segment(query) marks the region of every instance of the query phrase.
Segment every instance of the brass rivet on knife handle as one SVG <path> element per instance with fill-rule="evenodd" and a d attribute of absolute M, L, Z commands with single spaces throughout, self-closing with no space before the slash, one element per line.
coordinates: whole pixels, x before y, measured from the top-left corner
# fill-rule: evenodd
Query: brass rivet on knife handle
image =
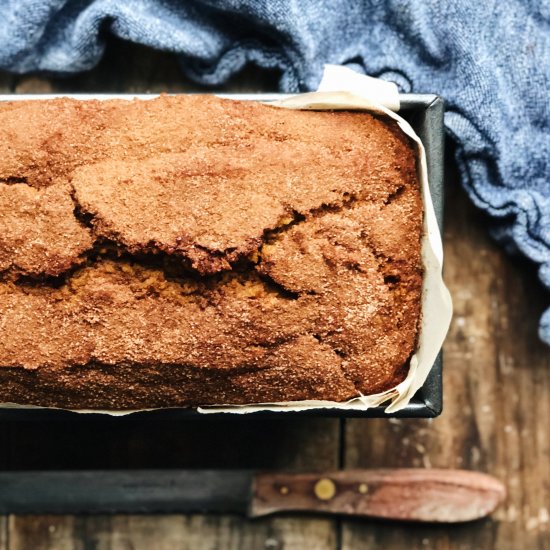
<path fill-rule="evenodd" d="M 284 485 L 279 488 L 279 492 L 283 495 L 285 495 L 289 494 L 289 488 L 286 486 Z"/>
<path fill-rule="evenodd" d="M 451 523 L 470 521 L 484 517 L 491 513 L 505 497 L 505 489 L 501 482 L 483 473 L 460 470 L 424 469 L 411 469 L 348 470 L 328 472 L 321 477 L 317 474 L 307 473 L 294 474 L 280 473 L 257 474 L 254 479 L 250 515 L 259 516 L 280 512 L 300 511 L 339 514 L 361 517 L 374 517 L 397 520 Z"/>
<path fill-rule="evenodd" d="M 328 478 L 320 478 L 315 484 L 314 488 L 314 492 L 317 498 L 324 501 L 328 501 L 334 497 L 336 493 L 336 487 L 335 482 Z"/>

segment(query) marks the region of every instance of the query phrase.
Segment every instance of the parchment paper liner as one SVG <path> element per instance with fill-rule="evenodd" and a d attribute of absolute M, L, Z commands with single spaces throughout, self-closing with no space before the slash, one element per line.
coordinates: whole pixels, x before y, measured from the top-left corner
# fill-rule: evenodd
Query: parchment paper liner
<path fill-rule="evenodd" d="M 395 387 L 382 393 L 370 395 L 362 395 L 344 403 L 316 400 L 240 405 L 227 405 L 200 407 L 196 410 L 204 414 L 220 412 L 242 414 L 261 411 L 273 411 L 288 412 L 327 408 L 363 411 L 389 401 L 386 412 L 395 412 L 404 408 L 425 381 L 441 347 L 449 327 L 452 314 L 452 305 L 450 295 L 442 279 L 443 250 L 440 232 L 436 219 L 428 184 L 427 167 L 424 146 L 409 124 L 401 117 L 379 103 L 374 102 L 363 94 L 357 95 L 350 92 L 312 92 L 269 103 L 281 108 L 319 110 L 356 110 L 367 111 L 387 116 L 396 121 L 403 131 L 415 142 L 417 147 L 419 176 L 424 207 L 424 216 L 422 246 L 422 255 L 424 270 L 422 294 L 422 313 L 417 348 L 411 359 L 409 371 L 405 380 Z M 106 410 L 68 409 L 74 412 L 104 414 L 119 416 L 152 409 L 126 410 L 122 411 Z M 47 407 L 7 403 L 0 403 L 1 408 L 34 409 L 43 409 Z"/>

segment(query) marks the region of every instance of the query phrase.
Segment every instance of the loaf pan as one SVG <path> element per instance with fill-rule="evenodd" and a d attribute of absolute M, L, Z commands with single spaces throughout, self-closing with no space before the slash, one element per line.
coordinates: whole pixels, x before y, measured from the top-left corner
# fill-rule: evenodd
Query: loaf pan
<path fill-rule="evenodd" d="M 443 235 L 443 217 L 444 195 L 443 181 L 444 167 L 444 136 L 443 121 L 444 103 L 440 97 L 432 94 L 400 94 L 401 108 L 399 114 L 409 122 L 425 146 L 427 161 L 429 184 L 435 212 L 440 231 Z M 426 381 L 407 406 L 400 411 L 390 414 L 386 413 L 384 405 L 364 410 L 323 409 L 287 412 L 271 411 L 249 413 L 256 417 L 263 416 L 297 415 L 315 417 L 336 417 L 341 418 L 366 417 L 432 418 L 440 415 L 442 408 L 442 376 L 443 359 L 441 350 Z M 103 415 L 91 413 L 83 414 L 54 409 L 0 408 L 0 420 L 74 420 L 83 421 L 97 419 Z M 133 413 L 126 417 L 120 417 L 119 421 L 135 421 L 146 415 L 150 419 L 200 418 L 204 416 L 193 409 L 163 409 Z M 282 94 L 226 94 L 222 97 L 241 100 L 272 101 L 288 97 Z M 45 99 L 53 96 L 40 96 L 2 95 L 0 101 L 9 101 L 25 99 Z M 96 99 L 102 96 L 92 95 L 78 95 L 84 99 Z"/>

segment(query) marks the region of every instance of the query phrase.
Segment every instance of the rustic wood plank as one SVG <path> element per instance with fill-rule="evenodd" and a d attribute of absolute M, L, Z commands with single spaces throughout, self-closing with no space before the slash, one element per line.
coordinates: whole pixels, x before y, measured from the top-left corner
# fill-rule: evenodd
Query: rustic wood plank
<path fill-rule="evenodd" d="M 4 94 L 5 93 L 11 93 L 13 89 L 14 83 L 14 76 L 5 72 L 0 71 L 0 93 Z"/>
<path fill-rule="evenodd" d="M 0 550 L 8 550 L 8 520 L 7 516 L 0 516 Z"/>
<path fill-rule="evenodd" d="M 71 550 L 83 548 L 74 539 L 72 535 L 74 526 L 74 518 L 69 516 L 44 516 L 28 517 L 26 522 L 19 522 L 17 516 L 10 516 L 9 521 L 9 543 L 7 547 L 9 550 L 16 549 L 31 548 L 34 550 L 44 550 L 48 549 L 63 550 Z"/>
<path fill-rule="evenodd" d="M 13 93 L 22 94 L 46 94 L 55 92 L 55 87 L 49 80 L 36 76 L 20 76 L 15 79 Z"/>
<path fill-rule="evenodd" d="M 436 549 L 459 548 L 509 549 L 550 547 L 549 505 L 550 501 L 550 446 L 547 420 L 550 416 L 550 352 L 536 337 L 537 321 L 547 300 L 532 266 L 507 256 L 487 235 L 487 220 L 473 209 L 455 182 L 448 195 L 446 211 L 445 249 L 446 253 L 445 277 L 454 299 L 455 317 L 444 349 L 444 412 L 440 418 L 433 420 L 353 420 L 347 424 L 345 467 L 411 466 L 467 468 L 491 473 L 506 483 L 509 495 L 505 504 L 491 519 L 451 528 L 414 525 L 392 525 L 374 522 L 345 522 L 342 529 L 342 548 L 432 548 Z"/>
<path fill-rule="evenodd" d="M 233 516 L 164 515 L 160 516 L 101 516 L 89 518 L 84 522 L 80 518 L 70 517 L 42 516 L 12 529 L 10 550 L 69 550 L 87 548 L 98 550 L 175 550 L 217 549 L 238 550 L 244 549 L 289 550 L 302 550 L 308 546 L 317 549 L 335 548 L 336 535 L 334 530 L 327 530 L 324 520 L 282 519 L 249 521 Z"/>
<path fill-rule="evenodd" d="M 231 550 L 249 549 L 284 550 L 302 550 L 309 545 L 313 548 L 335 548 L 336 540 L 335 530 L 326 530 L 326 521 L 317 519 L 305 521 L 298 519 L 280 519 L 255 521 L 251 522 L 232 516 L 217 517 L 195 516 L 165 518 L 160 526 L 157 522 L 159 518 L 149 517 L 119 517 L 113 518 L 112 532 L 115 533 L 112 543 L 113 548 L 123 548 L 130 543 L 135 550 L 147 550 L 153 547 L 161 550 L 177 548 L 185 550 L 221 548 Z M 205 534 L 215 533 L 210 541 L 205 538 Z M 163 545 L 158 545 L 159 535 Z M 164 533 L 170 533 L 170 537 L 166 537 Z"/>

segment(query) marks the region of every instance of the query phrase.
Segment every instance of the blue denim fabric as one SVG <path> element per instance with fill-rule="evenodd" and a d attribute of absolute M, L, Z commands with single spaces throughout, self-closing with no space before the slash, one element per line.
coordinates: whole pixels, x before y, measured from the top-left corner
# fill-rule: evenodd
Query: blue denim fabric
<path fill-rule="evenodd" d="M 104 52 L 106 33 L 180 55 L 183 73 L 201 83 L 214 85 L 222 83 L 247 63 L 281 71 L 280 90 L 290 92 L 316 89 L 325 63 L 346 64 L 357 70 L 397 82 L 403 92 L 435 92 L 447 99 L 446 128 L 457 144 L 456 155 L 465 188 L 475 204 L 493 217 L 492 232 L 509 250 L 519 252 L 538 264 L 541 282 L 550 289 L 550 4 L 549 0 L 392 0 L 387 1 L 317 0 L 0 0 L 0 67 L 18 73 L 37 71 L 68 73 L 92 68 Z M 540 337 L 550 344 L 550 308 L 540 322 Z"/>

